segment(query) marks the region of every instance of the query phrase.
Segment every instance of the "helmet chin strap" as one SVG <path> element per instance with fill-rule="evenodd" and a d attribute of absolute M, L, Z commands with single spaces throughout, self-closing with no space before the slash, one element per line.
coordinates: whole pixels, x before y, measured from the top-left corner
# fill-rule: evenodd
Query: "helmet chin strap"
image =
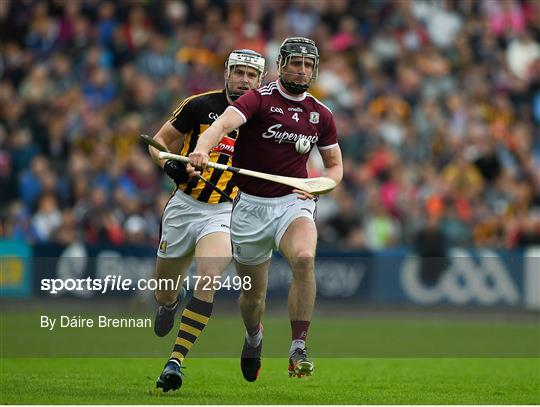
<path fill-rule="evenodd" d="M 306 92 L 307 90 L 310 86 L 313 79 L 312 76 L 307 83 L 301 84 L 296 83 L 293 81 L 285 81 L 282 74 L 279 75 L 280 82 L 286 90 L 293 94 L 297 95 Z M 301 76 L 297 74 L 293 74 L 289 73 L 289 75 L 299 76 Z"/>
<path fill-rule="evenodd" d="M 298 84 L 292 81 L 285 81 L 281 76 L 280 78 L 280 82 L 286 90 L 292 94 L 298 95 L 303 93 L 306 92 L 309 87 L 309 84 Z"/>

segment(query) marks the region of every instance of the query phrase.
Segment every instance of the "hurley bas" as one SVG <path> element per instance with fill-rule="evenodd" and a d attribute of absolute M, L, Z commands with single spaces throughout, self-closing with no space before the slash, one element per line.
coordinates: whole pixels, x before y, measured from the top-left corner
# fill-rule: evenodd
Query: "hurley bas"
<path fill-rule="evenodd" d="M 57 317 L 50 317 L 45 315 L 41 315 L 40 320 L 40 328 L 46 328 L 51 331 L 57 328 L 91 328 L 95 327 L 100 328 L 147 328 L 152 326 L 151 319 L 149 318 L 112 318 L 102 315 L 94 317 L 70 316 L 64 315 Z"/>

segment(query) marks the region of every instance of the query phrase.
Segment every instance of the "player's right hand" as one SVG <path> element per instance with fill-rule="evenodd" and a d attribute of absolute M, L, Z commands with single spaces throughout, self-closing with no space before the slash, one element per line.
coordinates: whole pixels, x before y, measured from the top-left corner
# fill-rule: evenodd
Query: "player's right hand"
<path fill-rule="evenodd" d="M 195 151 L 189 154 L 190 163 L 194 168 L 205 170 L 208 162 L 209 162 L 209 157 L 208 153 Z"/>
<path fill-rule="evenodd" d="M 311 200 L 315 199 L 316 196 L 305 191 L 297 189 L 293 189 L 293 192 L 297 194 L 297 198 L 303 200 Z"/>
<path fill-rule="evenodd" d="M 187 170 L 186 165 L 179 161 L 170 159 L 165 162 L 164 167 L 163 167 L 166 174 L 177 184 L 182 184 L 187 182 L 190 177 Z"/>

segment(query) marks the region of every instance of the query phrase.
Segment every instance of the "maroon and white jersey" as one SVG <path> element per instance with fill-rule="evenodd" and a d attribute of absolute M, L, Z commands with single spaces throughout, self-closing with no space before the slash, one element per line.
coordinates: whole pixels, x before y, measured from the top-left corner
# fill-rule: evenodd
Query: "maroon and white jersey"
<path fill-rule="evenodd" d="M 315 145 L 321 150 L 333 148 L 337 145 L 337 134 L 332 112 L 323 104 L 307 92 L 297 96 L 286 95 L 278 80 L 242 96 L 230 106 L 244 118 L 244 125 L 240 127 L 235 146 L 233 165 L 241 168 L 279 175 L 302 178 L 307 178 L 307 161 L 310 154 L 300 154 L 296 151 L 295 144 L 298 139 L 305 138 L 311 143 L 312 149 Z M 284 185 L 251 177 L 235 174 L 235 181 L 240 190 L 251 195 L 266 197 L 278 197 L 292 193 L 292 188 Z"/>

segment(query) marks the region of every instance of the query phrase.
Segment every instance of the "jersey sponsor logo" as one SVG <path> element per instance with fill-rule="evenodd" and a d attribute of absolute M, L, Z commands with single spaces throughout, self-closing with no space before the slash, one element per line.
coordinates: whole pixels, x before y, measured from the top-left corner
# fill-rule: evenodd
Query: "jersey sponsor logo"
<path fill-rule="evenodd" d="M 319 113 L 317 112 L 310 112 L 310 117 L 309 121 L 314 124 L 320 123 L 319 122 Z"/>
<path fill-rule="evenodd" d="M 299 107 L 290 107 L 289 106 L 288 111 L 300 112 L 303 112 L 303 109 Z"/>
<path fill-rule="evenodd" d="M 167 241 L 165 240 L 163 240 L 160 242 L 159 249 L 160 252 L 165 254 L 167 249 Z"/>
<path fill-rule="evenodd" d="M 212 120 L 217 120 L 219 116 L 217 113 L 211 112 L 208 115 L 208 117 Z"/>
<path fill-rule="evenodd" d="M 214 147 L 211 151 L 214 152 L 231 156 L 234 154 L 234 150 L 235 140 L 227 136 L 225 136 L 218 145 Z"/>
<path fill-rule="evenodd" d="M 316 135 L 305 135 L 301 133 L 295 133 L 284 131 L 278 131 L 282 126 L 282 124 L 276 124 L 269 127 L 262 135 L 263 138 L 268 139 L 274 138 L 275 141 L 280 144 L 283 142 L 294 143 L 301 138 L 307 139 L 310 143 L 314 144 L 318 141 L 319 137 Z"/>
<path fill-rule="evenodd" d="M 271 112 L 277 113 L 284 114 L 283 110 L 279 107 L 272 106 L 270 109 Z"/>

